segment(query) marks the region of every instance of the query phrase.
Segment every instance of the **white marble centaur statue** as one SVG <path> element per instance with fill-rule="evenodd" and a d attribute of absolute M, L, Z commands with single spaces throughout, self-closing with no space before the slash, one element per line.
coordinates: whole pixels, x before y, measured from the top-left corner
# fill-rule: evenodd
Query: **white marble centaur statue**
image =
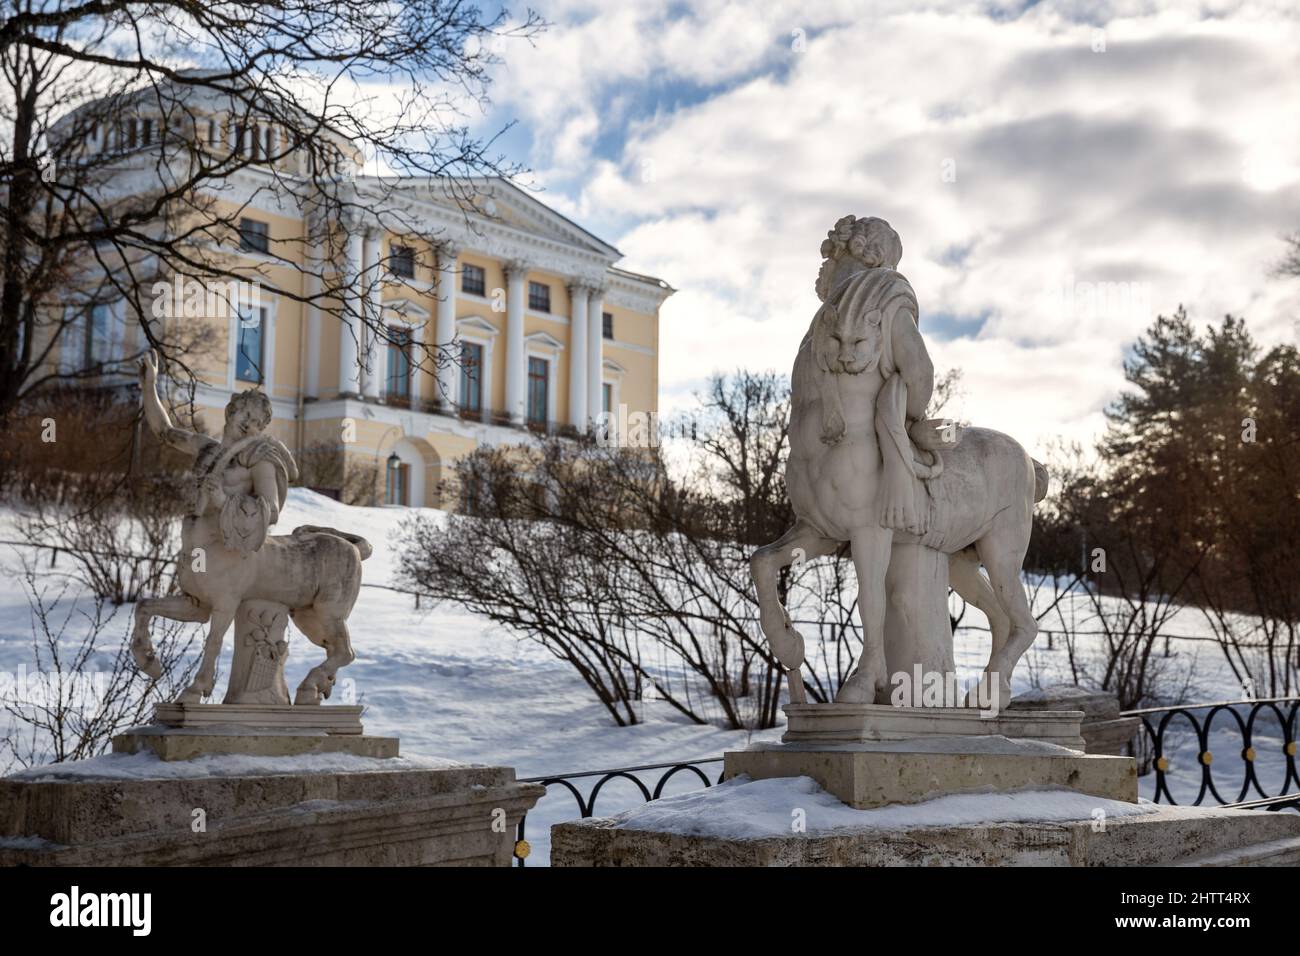
<path fill-rule="evenodd" d="M 779 661 L 790 673 L 792 702 L 804 701 L 800 675 L 805 646 L 779 599 L 777 572 L 797 560 L 831 554 L 848 542 L 858 579 L 864 650 L 855 670 L 835 698 L 840 703 L 890 703 L 891 675 L 940 672 L 947 682 L 954 670 L 947 602 L 948 584 L 989 618 L 993 645 L 980 692 L 1005 705 L 1010 699 L 1010 674 L 1038 632 L 1019 575 L 1029 540 L 1033 507 L 1046 493 L 1047 471 L 1007 435 L 981 428 L 960 429 L 950 422 L 923 418 L 933 390 L 933 368 L 919 330 L 917 300 L 909 283 L 896 269 L 902 252 L 898 234 L 883 219 L 846 217 L 839 220 L 820 249 L 824 260 L 815 286 L 821 305 L 799 349 L 792 375 L 791 447 L 785 480 L 797 522 L 783 537 L 754 554 L 751 566 L 760 604 L 761 626 Z"/>
<path fill-rule="evenodd" d="M 289 482 L 298 476 L 296 466 L 286 446 L 264 432 L 272 417 L 268 396 L 255 388 L 232 396 L 225 410 L 225 424 L 220 440 L 174 426 L 156 391 L 157 359 L 151 354 L 140 362 L 143 410 L 151 430 L 164 443 L 193 456 L 194 498 L 190 513 L 183 519 L 178 579 L 182 594 L 141 600 L 136 607 L 131 647 L 135 663 L 149 676 L 159 677 L 162 671 L 151 642 L 148 624 L 155 615 L 178 621 L 210 623 L 196 680 L 180 695 L 179 702 L 196 703 L 213 693 L 216 666 L 225 633 L 238 616 L 237 636 L 250 646 L 246 658 L 238 647 L 226 703 L 288 703 L 283 677 L 285 612 L 312 642 L 326 650 L 326 660 L 311 670 L 296 691 L 294 704 L 316 704 L 330 696 L 337 670 L 355 660 L 346 620 L 359 594 L 362 563 L 373 551 L 363 538 L 332 529 L 310 526 L 297 527 L 291 535 L 267 536 L 283 508 Z M 268 666 L 279 670 L 279 688 Z"/>

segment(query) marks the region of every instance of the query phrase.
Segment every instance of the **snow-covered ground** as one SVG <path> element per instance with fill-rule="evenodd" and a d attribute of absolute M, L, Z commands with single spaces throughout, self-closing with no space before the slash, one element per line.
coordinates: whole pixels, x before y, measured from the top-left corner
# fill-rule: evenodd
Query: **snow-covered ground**
<path fill-rule="evenodd" d="M 752 735 L 689 722 L 664 702 L 643 702 L 641 725 L 618 728 L 571 668 L 538 647 L 452 605 L 415 607 L 413 597 L 377 586 L 391 584 L 396 567 L 395 543 L 400 523 L 413 513 L 411 509 L 350 507 L 301 489 L 293 489 L 278 528 L 286 531 L 300 524 L 332 526 L 364 535 L 376 549 L 364 567 L 365 584 L 349 623 L 358 660 L 340 674 L 340 693 L 353 693 L 364 706 L 367 733 L 400 736 L 403 755 L 512 766 L 524 777 L 716 757 L 726 750 L 780 738 L 781 728 Z M 32 558 L 32 549 L 2 546 L 0 558 L 0 673 L 33 668 L 31 611 L 17 571 L 22 553 Z M 1243 694 L 1213 645 L 1175 643 L 1170 668 L 1192 676 L 1192 700 L 1239 699 Z M 554 786 L 528 818 L 527 836 L 534 849 L 529 865 L 546 862 L 549 825 L 578 815 L 572 795 Z M 1069 678 L 1067 656 L 1059 637 L 1050 651 L 1042 637 L 1015 675 L 1014 692 L 1028 690 L 1035 675 L 1043 684 Z M 987 657 L 987 634 L 965 627 L 957 634 L 956 657 L 961 679 L 974 679 Z M 595 809 L 601 816 L 629 809 L 644 800 L 631 781 L 615 780 L 602 790 Z M 292 689 L 323 653 L 293 631 L 287 677 Z M 1281 735 L 1275 741 L 1255 739 L 1267 785 L 1275 790 L 1282 777 Z M 1226 721 L 1214 742 L 1233 797 L 1241 777 Z M 1181 777 L 1174 795 L 1185 798 L 1187 781 L 1200 780 L 1193 741 L 1189 753 L 1175 752 L 1172 763 Z M 678 773 L 664 789 L 667 795 L 700 787 L 694 774 Z M 119 608 L 107 630 L 125 641 L 130 624 L 130 608 Z M 1175 633 L 1204 632 L 1194 611 L 1168 628 Z M 17 539 L 11 513 L 0 511 L 0 539 Z M 51 570 L 47 551 L 39 562 L 44 574 L 70 571 L 66 556 Z M 983 625 L 982 616 L 972 608 L 965 621 Z M 1082 646 L 1078 654 L 1095 660 L 1096 649 Z M 642 775 L 652 790 L 660 773 Z M 1142 792 L 1149 797 L 1152 777 L 1146 777 Z M 715 780 L 721 764 L 705 768 Z M 586 793 L 594 780 L 578 782 Z M 422 512 L 441 520 L 439 511 Z"/>

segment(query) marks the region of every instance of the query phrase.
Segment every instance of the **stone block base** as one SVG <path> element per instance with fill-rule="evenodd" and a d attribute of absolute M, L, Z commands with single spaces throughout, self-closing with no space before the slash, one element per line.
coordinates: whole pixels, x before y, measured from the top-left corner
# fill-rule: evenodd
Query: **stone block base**
<path fill-rule="evenodd" d="M 804 744 L 861 743 L 959 736 L 983 737 L 991 735 L 1042 742 L 1081 751 L 1085 748 L 1080 726 L 1085 714 L 1077 710 L 1049 711 L 1007 710 L 991 713 L 968 707 L 918 707 L 871 704 L 818 703 L 814 704 L 789 704 L 784 707 L 788 723 L 782 742 Z"/>
<path fill-rule="evenodd" d="M 459 767 L 444 769 L 412 769 L 376 772 L 335 772 L 139 779 L 62 777 L 0 780 L 0 865 L 147 866 L 186 865 L 240 865 L 244 866 L 353 865 L 416 866 L 443 865 L 511 865 L 517 821 L 545 793 L 541 786 L 516 782 L 512 769 L 495 767 Z"/>
<path fill-rule="evenodd" d="M 355 705 L 225 704 L 197 704 L 173 702 L 156 705 L 153 723 L 164 726 L 189 729 L 271 728 L 284 731 L 296 730 L 307 733 L 361 734 L 363 730 L 361 719 L 362 707 Z"/>
<path fill-rule="evenodd" d="M 1142 728 L 1140 717 L 1123 717 L 1110 720 L 1086 721 L 1082 724 L 1081 730 L 1088 753 L 1121 755 L 1127 753 Z"/>
<path fill-rule="evenodd" d="M 308 734 L 289 732 L 221 732 L 161 727 L 141 727 L 116 736 L 112 739 L 112 752 L 117 753 L 133 753 L 152 752 L 164 761 L 188 760 L 205 755 L 232 754 L 255 756 L 291 756 L 315 753 L 346 753 L 375 758 L 391 758 L 399 756 L 399 738 L 344 734 Z"/>
<path fill-rule="evenodd" d="M 731 839 L 619 828 L 613 819 L 592 819 L 561 824 L 552 827 L 551 866 L 1028 866 L 1292 866 L 1300 864 L 1300 815 L 1212 808 L 1159 807 L 1152 813 L 1110 820 L 1099 830 L 1095 821 L 1039 823 L 993 823 L 975 826 L 937 826 L 892 830 L 868 829 L 747 839 Z"/>
<path fill-rule="evenodd" d="M 727 752 L 724 756 L 724 779 L 744 774 L 754 780 L 806 776 L 853 809 L 867 809 L 893 804 L 914 804 L 941 794 L 1059 787 L 1109 799 L 1133 803 L 1137 801 L 1137 773 L 1132 758 L 1067 752 L 1043 753 L 1016 742 L 990 738 L 1002 752 L 985 743 L 986 752 L 979 752 L 980 738 L 952 739 L 947 752 L 921 750 L 919 740 L 897 744 L 838 748 L 789 745 L 759 745 L 744 751 Z M 931 747 L 943 746 L 942 741 L 929 741 Z"/>
<path fill-rule="evenodd" d="M 1120 755 L 1128 753 L 1134 738 L 1141 729 L 1141 720 L 1136 717 L 1121 717 L 1118 699 L 1113 693 L 1086 689 L 1071 685 L 1060 684 L 1032 690 L 1013 698 L 1009 711 L 1025 713 L 1077 710 L 1083 713 L 1081 732 L 1088 753 Z"/>

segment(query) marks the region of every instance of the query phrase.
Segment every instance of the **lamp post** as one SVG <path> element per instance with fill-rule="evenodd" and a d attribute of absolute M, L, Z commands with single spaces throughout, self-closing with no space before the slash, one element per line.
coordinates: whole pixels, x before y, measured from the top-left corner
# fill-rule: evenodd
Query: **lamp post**
<path fill-rule="evenodd" d="M 394 482 L 401 466 L 401 460 L 394 450 L 387 459 L 387 482 Z M 403 504 L 403 502 L 394 502 L 396 503 Z M 395 487 L 391 484 L 390 487 Z"/>

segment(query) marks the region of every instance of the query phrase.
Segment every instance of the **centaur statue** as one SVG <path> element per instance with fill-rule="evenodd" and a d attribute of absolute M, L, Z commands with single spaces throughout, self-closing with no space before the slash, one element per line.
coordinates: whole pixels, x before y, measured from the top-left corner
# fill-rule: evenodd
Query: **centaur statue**
<path fill-rule="evenodd" d="M 355 660 L 346 620 L 357 598 L 361 581 L 361 564 L 373 551 L 361 537 L 328 528 L 303 526 L 284 536 L 267 536 L 284 506 L 289 482 L 297 478 L 297 468 L 287 447 L 264 432 L 273 417 L 270 401 L 259 389 L 234 394 L 225 408 L 225 424 L 220 440 L 176 427 L 156 394 L 157 358 L 152 353 L 140 361 L 143 411 L 149 427 L 161 441 L 194 457 L 192 506 L 182 523 L 178 595 L 145 599 L 137 602 L 131 648 L 135 662 L 145 673 L 157 678 L 162 672 L 150 639 L 149 624 L 154 616 L 185 622 L 207 622 L 209 627 L 199 670 L 193 682 L 177 700 L 194 704 L 213 694 L 216 666 L 224 636 L 245 600 L 269 601 L 287 608 L 294 623 L 315 644 L 326 650 L 326 660 L 311 670 L 296 691 L 294 704 L 317 704 L 330 696 L 337 670 Z"/>
<path fill-rule="evenodd" d="M 1017 442 L 1000 432 L 923 418 L 933 390 L 933 368 L 919 330 L 917 301 L 909 282 L 896 270 L 902 251 L 898 235 L 880 218 L 841 218 L 822 246 L 823 264 L 815 288 L 822 303 L 800 347 L 794 364 L 787 485 L 797 523 L 777 541 L 755 552 L 751 565 L 758 596 L 762 629 L 780 663 L 790 672 L 791 702 L 801 703 L 804 643 L 778 598 L 777 572 L 797 560 L 832 554 L 849 544 L 858 582 L 864 648 L 855 671 L 838 690 L 837 703 L 890 703 L 892 671 L 924 660 L 926 669 L 952 670 L 951 634 L 946 613 L 948 584 L 989 617 L 993 646 L 980 689 L 1003 706 L 1010 700 L 1010 674 L 1038 632 L 1019 574 L 1030 536 L 1033 506 L 1046 494 L 1047 472 Z"/>

